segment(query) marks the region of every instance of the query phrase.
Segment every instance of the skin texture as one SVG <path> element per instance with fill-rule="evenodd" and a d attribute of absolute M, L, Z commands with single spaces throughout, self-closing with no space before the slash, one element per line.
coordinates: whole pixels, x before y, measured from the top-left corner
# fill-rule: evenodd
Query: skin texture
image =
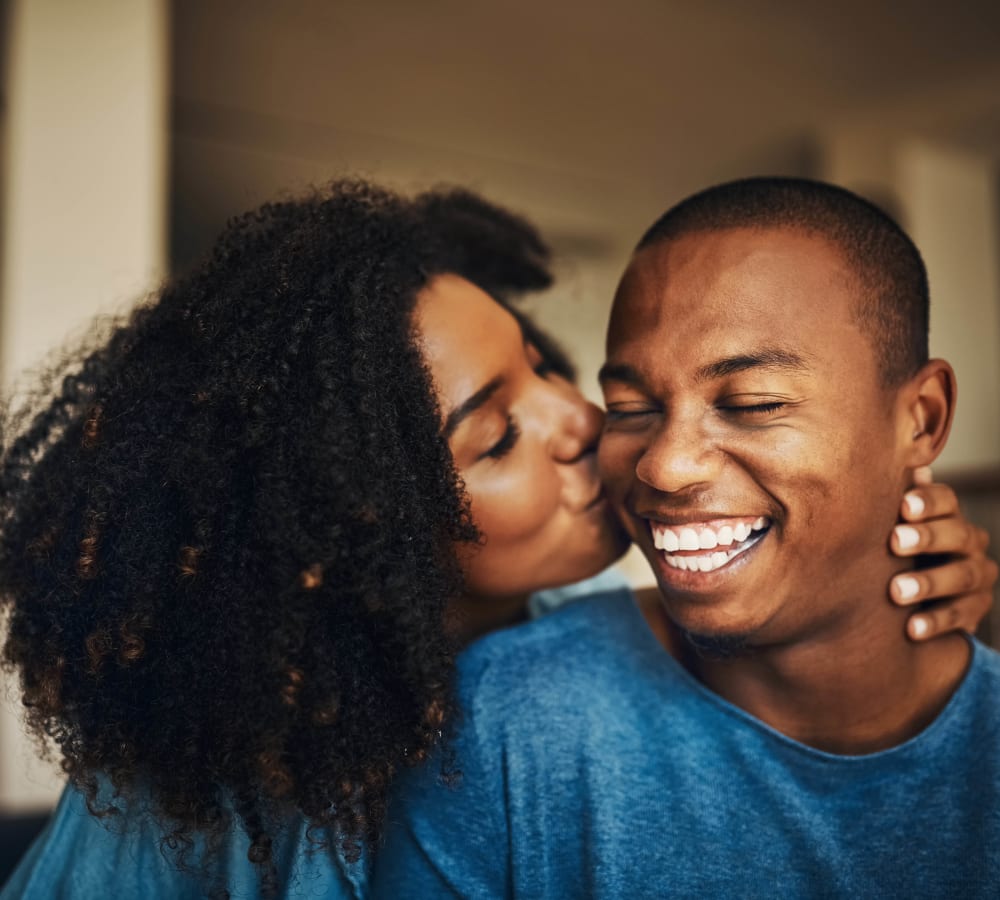
<path fill-rule="evenodd" d="M 896 391 L 880 388 L 874 350 L 852 315 L 858 288 L 839 252 L 822 238 L 787 229 L 699 232 L 638 251 L 620 284 L 611 318 L 607 363 L 601 374 L 609 414 L 600 451 L 601 468 L 615 507 L 654 569 L 668 615 L 680 628 L 723 648 L 751 648 L 730 661 L 694 655 L 688 664 L 710 687 L 794 737 L 845 753 L 876 749 L 915 731 L 939 709 L 963 671 L 968 651 L 961 640 L 948 639 L 918 648 L 905 640 L 901 612 L 884 601 L 882 585 L 903 568 L 885 542 L 915 467 L 928 464 L 942 448 L 950 423 L 955 381 L 947 364 L 934 360 Z M 653 544 L 651 526 L 760 519 L 768 526 L 754 545 L 715 572 L 690 572 L 671 567 Z"/>
<path fill-rule="evenodd" d="M 468 495 L 476 524 L 485 538 L 477 548 L 460 548 L 467 593 L 458 607 L 467 637 L 521 618 L 529 592 L 588 578 L 616 560 L 628 544 L 604 497 L 597 470 L 596 446 L 604 417 L 569 381 L 548 370 L 536 348 L 527 342 L 514 316 L 481 290 L 458 276 L 439 276 L 421 292 L 415 314 L 422 350 L 437 389 L 443 418 L 457 423 L 449 432 L 449 446 Z M 469 410 L 463 417 L 454 414 L 462 408 Z M 470 397 L 481 401 L 469 408 Z"/>

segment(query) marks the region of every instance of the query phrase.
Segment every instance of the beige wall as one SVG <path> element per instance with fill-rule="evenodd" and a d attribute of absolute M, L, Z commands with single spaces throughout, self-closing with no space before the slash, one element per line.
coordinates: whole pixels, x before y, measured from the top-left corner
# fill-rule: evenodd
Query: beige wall
<path fill-rule="evenodd" d="M 1000 466 L 1000 204 L 1000 169 L 991 157 L 920 140 L 903 146 L 900 155 L 900 193 L 905 199 L 911 233 L 927 264 L 931 288 L 931 353 L 949 360 L 955 369 L 959 385 L 956 415 L 949 443 L 938 462 L 939 471 L 975 471 Z"/>
<path fill-rule="evenodd" d="M 34 363 L 98 312 L 127 306 L 164 272 L 166 125 L 166 15 L 162 0 L 21 0 L 10 5 L 3 191 L 2 295 L 0 347 L 4 383 L 9 385 L 17 372 Z M 0 717 L 0 810 L 49 804 L 58 781 L 49 769 L 35 765 L 33 748 L 21 737 L 16 690 L 6 683 Z"/>
<path fill-rule="evenodd" d="M 919 248 L 927 265 L 931 294 L 930 353 L 951 361 L 960 382 L 956 415 L 951 437 L 935 468 L 942 475 L 995 472 L 1000 465 L 1000 143 L 971 142 L 969 123 L 978 120 L 976 106 L 932 129 L 920 128 L 915 121 L 866 122 L 847 126 L 827 138 L 824 176 L 889 204 Z M 935 105 L 962 110 L 961 91 L 952 105 L 938 96 Z M 921 121 L 918 109 L 909 114 Z"/>

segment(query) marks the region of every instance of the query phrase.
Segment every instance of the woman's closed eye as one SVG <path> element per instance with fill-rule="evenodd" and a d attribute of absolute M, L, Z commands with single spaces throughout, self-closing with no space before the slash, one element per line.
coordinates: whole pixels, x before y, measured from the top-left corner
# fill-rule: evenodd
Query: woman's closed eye
<path fill-rule="evenodd" d="M 503 458 L 513 449 L 521 435 L 520 429 L 515 419 L 508 414 L 506 427 L 503 434 L 497 442 L 480 456 L 479 459 L 491 459 L 498 460 Z"/>

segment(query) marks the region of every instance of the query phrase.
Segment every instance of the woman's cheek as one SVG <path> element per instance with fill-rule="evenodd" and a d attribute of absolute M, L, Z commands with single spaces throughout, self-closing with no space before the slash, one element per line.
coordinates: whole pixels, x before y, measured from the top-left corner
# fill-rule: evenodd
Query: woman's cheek
<path fill-rule="evenodd" d="M 466 488 L 469 493 L 473 520 L 494 547 L 505 541 L 529 538 L 538 532 L 558 510 L 560 481 L 557 473 L 536 464 L 520 464 L 502 472 L 495 470 L 488 477 L 466 478 Z"/>

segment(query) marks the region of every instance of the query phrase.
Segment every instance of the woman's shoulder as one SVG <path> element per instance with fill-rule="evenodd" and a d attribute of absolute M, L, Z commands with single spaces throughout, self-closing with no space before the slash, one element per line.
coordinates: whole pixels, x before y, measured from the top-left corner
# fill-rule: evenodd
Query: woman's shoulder
<path fill-rule="evenodd" d="M 196 880 L 189 874 L 170 868 L 146 816 L 139 813 L 111 813 L 100 818 L 90 813 L 82 793 L 68 785 L 46 826 L 33 843 L 6 885 L 2 896 L 4 900 L 60 897 L 65 898 L 82 898 L 103 896 L 192 897 L 204 896 Z"/>
<path fill-rule="evenodd" d="M 256 867 L 246 858 L 250 840 L 235 824 L 216 851 L 208 857 L 198 840 L 181 860 L 162 840 L 164 831 L 139 797 L 130 805 L 117 800 L 119 811 L 99 818 L 91 813 L 81 792 L 67 785 L 48 824 L 27 852 L 3 890 L 2 900 L 40 900 L 58 897 L 70 900 L 109 896 L 155 898 L 200 898 L 228 893 L 231 898 L 261 898 L 263 889 Z M 353 900 L 363 887 L 363 863 L 350 867 L 329 847 L 316 847 L 309 837 L 305 822 L 294 821 L 276 837 L 274 850 L 278 869 L 278 898 L 321 896 L 335 900 Z"/>

